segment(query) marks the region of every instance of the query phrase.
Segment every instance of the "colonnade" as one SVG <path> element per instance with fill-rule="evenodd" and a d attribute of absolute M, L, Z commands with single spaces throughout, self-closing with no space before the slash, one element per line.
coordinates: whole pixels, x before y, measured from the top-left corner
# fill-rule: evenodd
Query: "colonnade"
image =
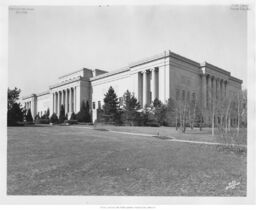
<path fill-rule="evenodd" d="M 227 87 L 228 81 L 222 78 L 219 78 L 215 76 L 207 74 L 203 74 L 202 77 L 202 92 L 203 104 L 205 108 L 209 108 L 213 103 L 213 101 L 219 100 L 223 100 L 227 95 Z"/>
<path fill-rule="evenodd" d="M 150 69 L 139 72 L 138 75 L 139 79 L 138 80 L 138 97 L 140 102 L 143 106 L 148 105 L 156 98 L 159 98 L 159 69 L 157 68 L 152 68 L 154 69 Z"/>
<path fill-rule="evenodd" d="M 26 110 L 31 109 L 31 101 L 27 101 L 29 102 L 25 102 L 24 105 Z"/>
<path fill-rule="evenodd" d="M 72 87 L 72 88 L 65 89 L 53 92 L 52 94 L 53 100 L 53 112 L 57 114 L 59 116 L 61 105 L 63 105 L 65 110 L 65 114 L 66 114 L 74 112 L 76 113 L 77 112 L 76 107 L 76 101 L 77 93 L 76 87 Z"/>

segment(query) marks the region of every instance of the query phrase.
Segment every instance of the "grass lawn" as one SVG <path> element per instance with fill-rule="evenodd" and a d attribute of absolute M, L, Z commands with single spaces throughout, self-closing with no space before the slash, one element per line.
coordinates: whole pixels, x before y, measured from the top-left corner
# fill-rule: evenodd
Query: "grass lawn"
<path fill-rule="evenodd" d="M 55 126 L 51 127 L 8 127 L 8 166 L 7 191 L 8 195 L 106 195 L 181 196 L 246 196 L 246 155 L 225 151 L 216 150 L 216 146 L 184 143 L 161 140 L 151 137 L 135 136 L 68 126 Z M 233 180 L 237 185 L 225 189 Z M 135 132 L 134 128 L 128 128 Z"/>

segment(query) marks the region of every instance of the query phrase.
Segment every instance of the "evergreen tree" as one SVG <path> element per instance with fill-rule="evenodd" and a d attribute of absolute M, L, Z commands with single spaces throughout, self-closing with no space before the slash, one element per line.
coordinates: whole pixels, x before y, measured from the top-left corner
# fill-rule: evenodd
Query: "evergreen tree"
<path fill-rule="evenodd" d="M 79 112 L 77 116 L 78 121 L 81 122 L 89 122 L 91 121 L 90 112 L 89 102 L 87 100 L 86 105 L 84 101 L 82 101 L 81 107 Z"/>
<path fill-rule="evenodd" d="M 19 122 L 22 122 L 24 118 L 24 111 L 21 107 L 20 103 L 16 102 L 19 100 L 20 91 L 21 90 L 15 87 L 13 90 L 12 90 L 8 88 L 8 101 L 7 122 L 8 126 L 12 125 L 16 125 L 18 121 Z"/>
<path fill-rule="evenodd" d="M 33 122 L 33 118 L 31 112 L 31 111 L 29 108 L 26 115 L 26 121 L 29 122 Z"/>
<path fill-rule="evenodd" d="M 153 106 L 156 108 L 161 107 L 162 103 L 157 97 L 153 102 Z"/>
<path fill-rule="evenodd" d="M 59 116 L 59 122 L 62 123 L 66 120 L 65 114 L 65 110 L 64 105 L 61 105 Z"/>
<path fill-rule="evenodd" d="M 130 93 L 131 92 L 127 90 L 124 95 L 123 97 L 124 99 L 124 107 L 123 105 L 125 120 L 133 124 L 136 119 L 137 118 L 139 114 L 138 115 L 137 111 L 140 107 L 139 103 L 134 95 Z"/>
<path fill-rule="evenodd" d="M 76 120 L 76 115 L 73 111 L 70 118 L 70 120 Z"/>
<path fill-rule="evenodd" d="M 111 85 L 108 91 L 105 95 L 104 102 L 103 111 L 104 109 L 104 114 L 110 116 L 110 120 L 111 119 L 111 117 L 114 122 L 120 121 L 119 120 L 120 115 L 118 111 L 119 109 L 119 104 L 117 96 Z"/>
<path fill-rule="evenodd" d="M 130 111 L 139 109 L 140 107 L 139 103 L 134 95 L 130 93 L 131 92 L 127 90 L 124 95 L 124 108 L 126 111 Z"/>
<path fill-rule="evenodd" d="M 19 97 L 21 90 L 16 87 L 13 89 L 13 90 L 8 88 L 8 110 L 12 110 L 11 109 L 15 103 L 19 104 L 17 102 L 19 99 Z M 17 105 L 15 105 L 16 107 L 17 109 Z"/>
<path fill-rule="evenodd" d="M 53 123 L 57 123 L 58 122 L 58 118 L 56 114 L 57 113 L 53 113 L 51 117 L 50 118 L 50 122 Z"/>
<path fill-rule="evenodd" d="M 7 121 L 8 126 L 15 125 L 18 123 L 16 122 L 22 122 L 24 117 L 22 116 L 24 116 L 23 111 L 21 108 L 19 103 L 14 103 L 10 109 L 9 111 L 8 109 L 7 116 L 8 120 Z"/>
<path fill-rule="evenodd" d="M 50 111 L 48 107 L 46 114 L 46 119 L 49 119 L 50 113 Z"/>

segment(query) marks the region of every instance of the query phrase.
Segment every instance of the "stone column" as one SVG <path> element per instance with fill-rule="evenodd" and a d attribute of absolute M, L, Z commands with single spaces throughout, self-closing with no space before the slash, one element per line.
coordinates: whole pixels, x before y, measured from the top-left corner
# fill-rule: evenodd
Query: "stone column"
<path fill-rule="evenodd" d="M 72 111 L 72 107 L 71 109 L 72 105 L 72 99 L 71 95 L 72 97 L 71 91 L 71 87 L 69 90 L 69 111 L 71 114 Z"/>
<path fill-rule="evenodd" d="M 68 112 L 68 92 L 66 88 L 65 90 L 65 114 L 69 113 Z"/>
<path fill-rule="evenodd" d="M 65 97 L 65 90 L 62 90 L 63 100 L 64 111 L 65 109 L 66 111 L 65 99 L 66 95 Z"/>
<path fill-rule="evenodd" d="M 142 102 L 143 105 L 143 109 L 144 107 L 147 103 L 147 73 L 145 70 L 143 73 L 143 101 L 142 99 L 143 103 Z"/>
<path fill-rule="evenodd" d="M 155 69 L 152 69 L 151 71 L 152 77 L 151 88 L 152 96 L 151 100 L 154 101 L 156 97 L 156 74 Z"/>
<path fill-rule="evenodd" d="M 216 79 L 214 76 L 212 81 L 213 85 L 212 83 L 213 91 L 213 95 L 212 100 L 213 98 L 213 104 L 215 102 L 216 98 Z"/>
<path fill-rule="evenodd" d="M 138 73 L 138 99 L 141 106 L 143 106 L 143 73 L 139 72 Z"/>
<path fill-rule="evenodd" d="M 76 111 L 79 112 L 80 111 L 81 101 L 80 103 L 81 97 L 81 92 L 80 83 L 76 88 L 76 101 L 77 99 L 76 106 Z"/>
<path fill-rule="evenodd" d="M 59 100 L 58 96 L 58 92 L 56 92 L 56 113 L 58 117 L 58 98 Z"/>
<path fill-rule="evenodd" d="M 156 79 L 155 84 L 155 88 L 156 94 L 155 92 L 155 97 L 159 99 L 159 68 L 156 68 L 155 71 L 155 81 Z"/>
<path fill-rule="evenodd" d="M 225 81 L 224 86 L 224 94 L 226 98 L 227 95 L 227 81 Z"/>
<path fill-rule="evenodd" d="M 209 74 L 207 77 L 208 83 L 208 85 L 207 92 L 208 90 L 207 95 L 208 93 L 207 107 L 210 108 L 211 106 L 211 99 L 212 95 L 211 97 L 212 86 L 211 77 Z"/>
<path fill-rule="evenodd" d="M 74 90 L 75 89 L 71 88 L 71 114 L 74 110 Z"/>
<path fill-rule="evenodd" d="M 216 97 L 218 101 L 220 98 L 220 80 L 219 77 L 216 81 Z"/>
<path fill-rule="evenodd" d="M 220 98 L 222 101 L 223 97 L 223 80 L 221 78 L 220 83 Z"/>
<path fill-rule="evenodd" d="M 59 93 L 59 113 L 61 109 L 62 100 L 62 96 L 61 91 L 57 92 Z"/>
<path fill-rule="evenodd" d="M 76 92 L 76 87 L 74 87 L 74 111 L 76 114 L 76 97 L 77 99 Z"/>
<path fill-rule="evenodd" d="M 207 98 L 206 99 L 207 84 L 206 76 L 204 73 L 202 76 L 202 100 L 203 108 L 206 108 L 206 104 L 207 106 L 206 102 Z"/>
<path fill-rule="evenodd" d="M 64 91 L 62 89 L 61 93 L 62 99 L 61 98 L 61 103 L 64 107 Z"/>
<path fill-rule="evenodd" d="M 151 71 L 147 71 L 146 74 L 147 72 L 147 101 L 146 102 L 148 106 L 151 102 L 152 101 L 152 97 L 150 93 L 151 93 L 151 78 L 150 80 L 151 75 Z"/>
<path fill-rule="evenodd" d="M 52 94 L 53 98 L 53 104 L 51 105 L 53 105 L 52 109 L 52 113 L 56 112 L 54 111 L 55 109 L 54 105 L 55 107 L 55 94 L 54 93 Z"/>

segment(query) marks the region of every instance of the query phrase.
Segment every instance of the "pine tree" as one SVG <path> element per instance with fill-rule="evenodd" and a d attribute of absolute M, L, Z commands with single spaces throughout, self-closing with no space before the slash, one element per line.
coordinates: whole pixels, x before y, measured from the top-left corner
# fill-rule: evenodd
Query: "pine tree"
<path fill-rule="evenodd" d="M 62 123 L 66 120 L 65 114 L 65 110 L 64 105 L 61 105 L 59 116 L 59 122 Z"/>
<path fill-rule="evenodd" d="M 23 116 L 23 110 L 21 108 L 19 103 L 14 103 L 10 109 L 7 113 L 8 119 L 7 124 L 8 122 L 8 126 L 15 125 L 18 123 L 16 122 L 22 122 L 24 117 L 23 118 L 24 114 Z"/>
<path fill-rule="evenodd" d="M 134 95 L 133 95 L 127 90 L 124 95 L 123 97 L 124 99 L 124 107 L 123 105 L 124 110 L 125 120 L 131 123 L 133 123 L 135 121 L 138 114 L 136 111 L 140 108 L 140 107 L 139 103 Z"/>
<path fill-rule="evenodd" d="M 50 113 L 50 111 L 48 107 L 46 114 L 46 119 L 49 119 Z"/>
<path fill-rule="evenodd" d="M 104 102 L 103 110 L 105 115 L 109 115 L 111 119 L 115 122 L 119 121 L 119 117 L 120 117 L 118 110 L 119 108 L 119 104 L 117 96 L 111 85 L 108 91 L 105 95 Z"/>
<path fill-rule="evenodd" d="M 50 118 L 50 122 L 53 123 L 57 123 L 58 122 L 58 118 L 56 114 L 57 113 L 53 113 L 51 117 Z"/>
<path fill-rule="evenodd" d="M 70 120 L 76 120 L 76 115 L 73 111 L 70 118 Z"/>
<path fill-rule="evenodd" d="M 7 104 L 8 109 L 7 116 L 7 120 L 8 126 L 12 125 L 16 125 L 18 121 L 19 122 L 22 122 L 24 118 L 25 113 L 23 109 L 21 108 L 21 104 L 17 102 L 19 99 L 20 91 L 21 93 L 20 89 L 16 88 L 12 89 L 12 90 L 8 88 L 8 106 Z"/>
<path fill-rule="evenodd" d="M 131 92 L 127 90 L 124 95 L 124 109 L 127 111 L 136 110 L 140 108 L 140 107 L 139 103 L 134 95 L 130 93 Z"/>

